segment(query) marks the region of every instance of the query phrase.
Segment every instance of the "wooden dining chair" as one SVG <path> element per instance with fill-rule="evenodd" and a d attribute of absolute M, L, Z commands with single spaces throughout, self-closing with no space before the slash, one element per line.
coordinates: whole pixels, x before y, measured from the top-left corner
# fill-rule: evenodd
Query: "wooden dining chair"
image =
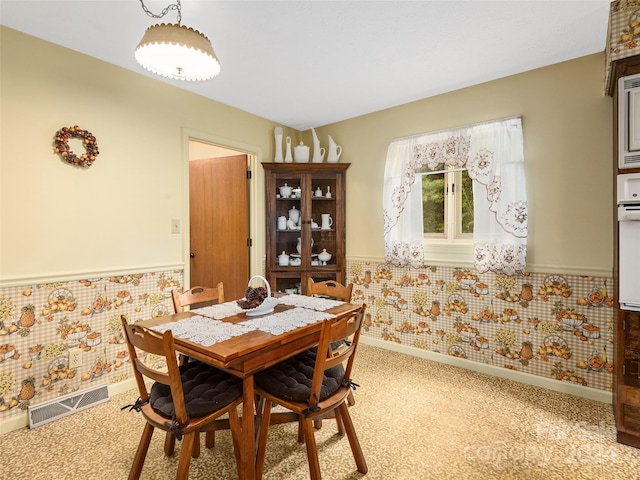
<path fill-rule="evenodd" d="M 368 469 L 346 402 L 349 393 L 356 385 L 351 379 L 353 364 L 360 336 L 360 330 L 366 305 L 362 306 L 354 315 L 323 320 L 319 343 L 315 354 L 308 350 L 301 354 L 284 361 L 255 376 L 256 393 L 261 400 L 259 404 L 260 420 L 256 465 L 256 476 L 258 480 L 262 477 L 268 431 L 271 420 L 272 404 L 280 405 L 297 416 L 302 427 L 307 453 L 311 480 L 321 480 L 317 449 L 313 424 L 313 420 L 334 412 L 344 427 L 354 457 L 358 472 L 365 474 Z M 331 344 L 348 338 L 352 340 L 335 351 L 331 348 Z"/>
<path fill-rule="evenodd" d="M 176 313 L 182 312 L 188 307 L 191 309 L 204 307 L 220 303 L 224 303 L 224 289 L 223 282 L 219 282 L 214 288 L 210 287 L 196 286 L 191 288 L 185 292 L 174 290 L 172 292 L 172 296 L 174 307 Z M 207 431 L 206 440 L 206 448 L 213 448 L 215 445 L 215 431 Z M 171 444 L 176 442 L 168 431 L 166 440 L 167 448 L 172 449 Z M 181 365 L 189 361 L 189 357 L 180 353 L 179 357 Z"/>
<path fill-rule="evenodd" d="M 183 440 L 176 475 L 176 479 L 187 479 L 191 457 L 199 456 L 199 444 L 196 440 L 199 432 L 207 432 L 221 415 L 228 414 L 233 446 L 237 464 L 240 465 L 240 453 L 238 441 L 240 433 L 240 426 L 237 409 L 242 400 L 243 389 L 242 380 L 199 361 L 191 361 L 180 366 L 176 356 L 172 332 L 169 330 L 161 334 L 138 325 L 128 323 L 123 314 L 121 319 L 140 397 L 129 409 L 141 412 L 146 422 L 129 475 L 129 480 L 139 479 L 155 428 L 171 433 L 171 437 Z M 165 358 L 166 368 L 161 370 L 145 363 L 138 355 L 138 350 Z M 165 455 L 173 454 L 174 444 L 165 443 Z M 145 377 L 155 381 L 149 390 L 145 381 Z"/>
<path fill-rule="evenodd" d="M 350 302 L 352 297 L 353 283 L 351 283 L 345 286 L 335 281 L 331 280 L 320 282 L 315 282 L 312 278 L 308 278 L 307 295 L 310 296 L 322 296 L 346 302 Z M 352 392 L 349 392 L 348 402 L 351 406 L 355 404 L 355 399 Z M 322 420 L 316 420 L 316 427 L 320 429 Z"/>
<path fill-rule="evenodd" d="M 224 303 L 224 289 L 223 282 L 219 282 L 215 288 L 198 286 L 191 288 L 185 292 L 181 292 L 177 290 L 172 290 L 172 296 L 174 307 L 176 313 L 184 311 L 185 307 L 196 308 L 207 306 L 217 303 Z"/>

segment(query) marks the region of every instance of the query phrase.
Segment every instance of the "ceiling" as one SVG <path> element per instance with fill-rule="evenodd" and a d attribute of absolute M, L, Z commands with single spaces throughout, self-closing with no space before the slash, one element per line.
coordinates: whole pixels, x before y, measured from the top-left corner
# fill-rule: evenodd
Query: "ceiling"
<path fill-rule="evenodd" d="M 568 0 L 436 1 L 312 0 L 264 1 L 182 0 L 182 24 L 200 31 L 210 38 L 221 63 L 221 73 L 215 79 L 203 82 L 186 82 L 155 77 L 135 62 L 133 53 L 146 28 L 157 23 L 176 23 L 176 11 L 171 11 L 160 21 L 145 15 L 138 0 L 55 1 L 0 0 L 0 24 L 97 58 L 299 130 L 305 130 L 586 55 L 604 51 L 610 0 Z M 144 0 L 149 11 L 157 13 L 176 0 Z"/>

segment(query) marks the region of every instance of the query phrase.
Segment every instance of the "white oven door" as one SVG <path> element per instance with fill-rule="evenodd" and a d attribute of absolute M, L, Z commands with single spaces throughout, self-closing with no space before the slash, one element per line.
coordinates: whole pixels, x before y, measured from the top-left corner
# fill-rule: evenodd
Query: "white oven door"
<path fill-rule="evenodd" d="M 631 310 L 640 311 L 640 205 L 634 206 L 618 206 L 619 232 L 619 296 L 620 308 L 627 310 Z"/>

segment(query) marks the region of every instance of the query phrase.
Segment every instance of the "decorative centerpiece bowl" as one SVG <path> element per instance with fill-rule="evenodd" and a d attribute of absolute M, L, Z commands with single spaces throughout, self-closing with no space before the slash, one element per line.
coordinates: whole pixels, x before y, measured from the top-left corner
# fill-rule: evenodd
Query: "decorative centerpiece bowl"
<path fill-rule="evenodd" d="M 319 255 L 318 253 L 318 259 L 321 263 L 322 261 L 322 265 L 326 265 L 328 261 L 332 258 L 332 255 L 324 249 L 323 250 Z"/>
<path fill-rule="evenodd" d="M 272 312 L 278 303 L 278 299 L 272 296 L 270 285 L 266 278 L 259 275 L 251 277 L 248 283 L 248 287 L 245 293 L 245 297 L 237 301 L 237 304 L 243 309 L 247 316 L 257 316 L 266 314 Z M 266 286 L 252 287 L 253 279 L 261 279 Z"/>

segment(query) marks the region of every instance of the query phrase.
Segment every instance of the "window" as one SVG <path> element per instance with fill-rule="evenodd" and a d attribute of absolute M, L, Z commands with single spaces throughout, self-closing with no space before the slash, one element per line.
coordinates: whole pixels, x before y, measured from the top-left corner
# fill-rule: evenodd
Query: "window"
<path fill-rule="evenodd" d="M 428 262 L 454 262 L 458 266 L 468 258 L 480 273 L 491 271 L 512 275 L 524 272 L 527 242 L 527 205 L 524 166 L 522 123 L 520 116 L 490 121 L 459 128 L 397 139 L 389 144 L 385 169 L 383 192 L 383 209 L 385 244 L 385 261 L 392 265 L 420 268 Z"/>
<path fill-rule="evenodd" d="M 421 176 L 422 188 L 422 213 L 424 238 L 427 243 L 436 242 L 458 243 L 471 241 L 473 237 L 474 218 L 473 187 L 472 181 L 466 169 L 447 167 L 446 169 L 442 163 L 434 171 L 425 167 L 416 173 Z"/>

